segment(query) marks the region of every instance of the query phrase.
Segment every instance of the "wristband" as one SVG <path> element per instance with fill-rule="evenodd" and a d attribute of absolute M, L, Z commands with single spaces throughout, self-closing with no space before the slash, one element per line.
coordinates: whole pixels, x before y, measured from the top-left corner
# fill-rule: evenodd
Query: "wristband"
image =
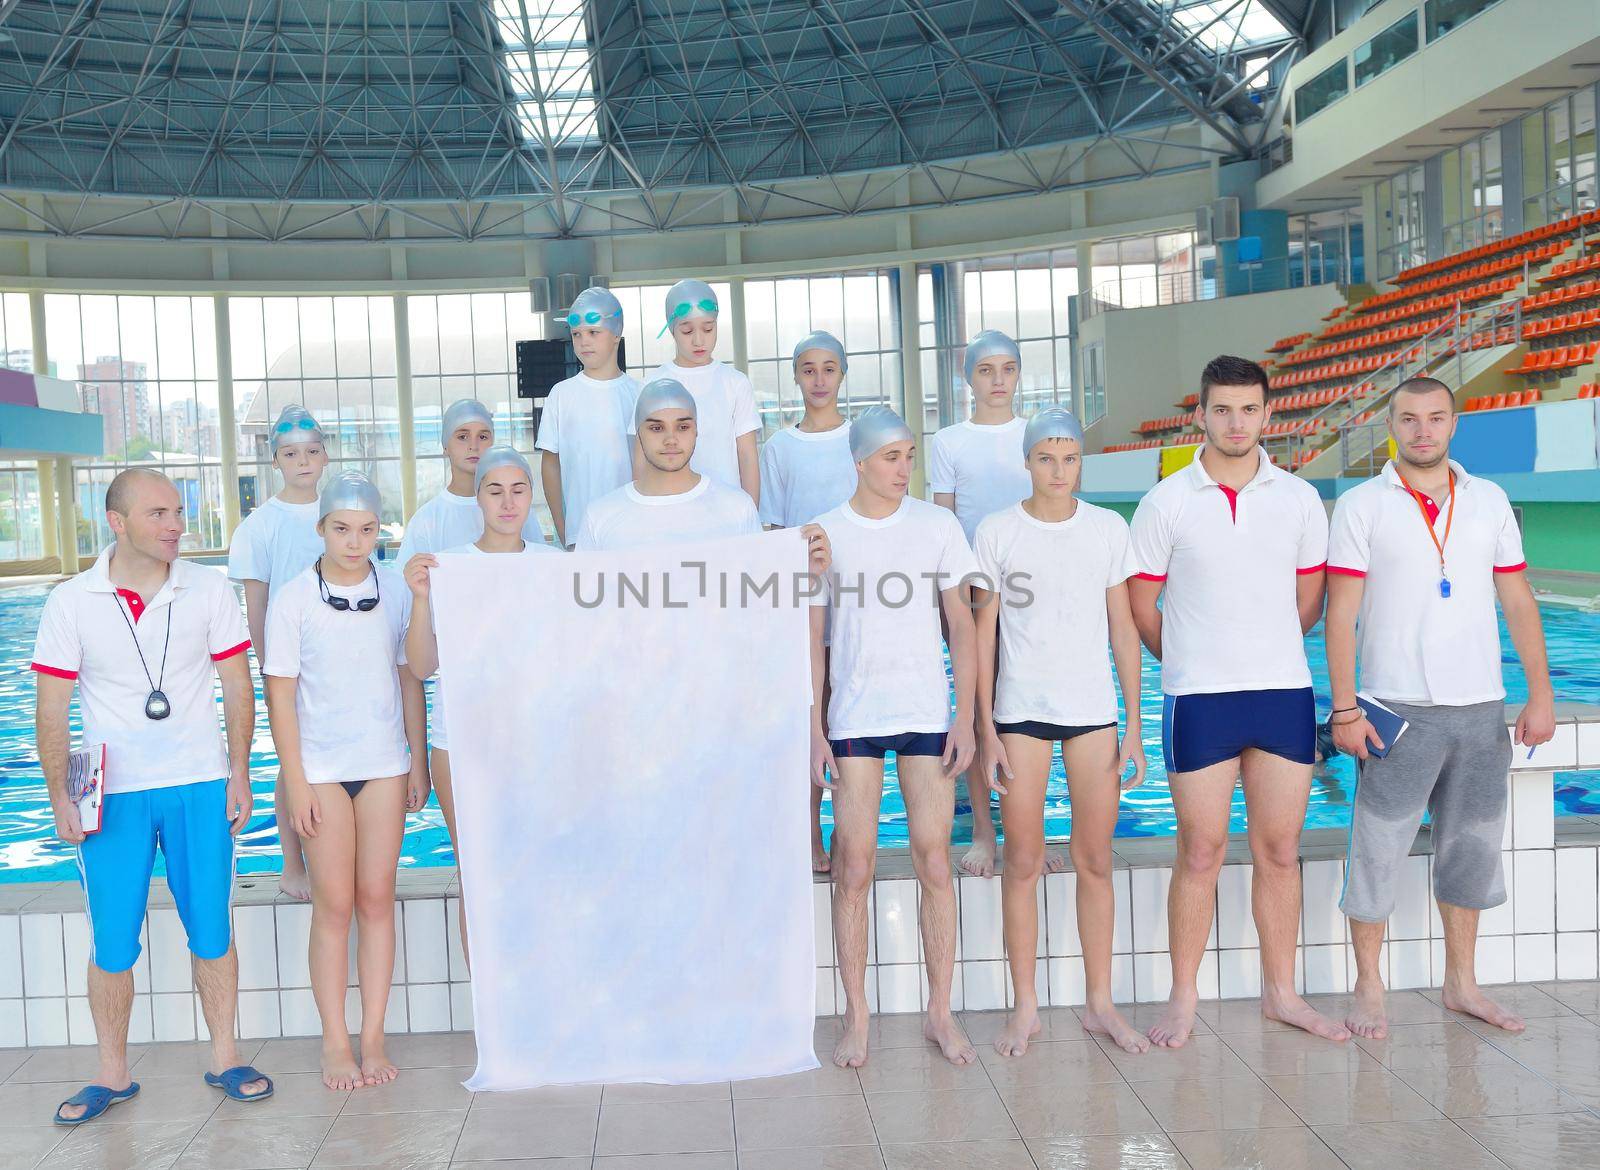
<path fill-rule="evenodd" d="M 1358 704 L 1350 707 L 1340 708 L 1336 708 L 1331 711 L 1329 715 L 1335 715 L 1349 712 L 1358 711 L 1361 709 Z"/>
<path fill-rule="evenodd" d="M 1361 720 L 1363 716 L 1359 715 L 1355 718 L 1347 720 L 1334 720 L 1330 719 L 1331 726 L 1343 726 L 1350 725 Z"/>

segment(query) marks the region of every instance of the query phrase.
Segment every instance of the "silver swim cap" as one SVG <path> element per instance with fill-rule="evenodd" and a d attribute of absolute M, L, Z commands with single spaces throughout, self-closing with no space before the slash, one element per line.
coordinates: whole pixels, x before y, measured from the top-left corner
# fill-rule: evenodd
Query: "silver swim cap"
<path fill-rule="evenodd" d="M 1051 406 L 1040 410 L 1029 419 L 1024 432 L 1023 447 L 1024 460 L 1030 457 L 1035 444 L 1048 439 L 1065 439 L 1083 443 L 1083 429 L 1075 416 L 1067 407 Z"/>
<path fill-rule="evenodd" d="M 479 421 L 494 429 L 494 420 L 489 408 L 476 399 L 464 398 L 452 403 L 443 413 L 441 425 L 441 446 L 445 445 L 455 430 L 466 422 Z"/>
<path fill-rule="evenodd" d="M 526 458 L 512 447 L 507 445 L 498 445 L 490 448 L 481 455 L 475 471 L 474 484 L 475 492 L 480 489 L 486 476 L 496 468 L 508 466 L 517 468 L 524 474 L 531 488 L 535 482 L 531 467 Z"/>
<path fill-rule="evenodd" d="M 809 350 L 822 350 L 835 354 L 839 360 L 841 372 L 846 372 L 848 364 L 844 346 L 835 336 L 826 331 L 818 330 L 809 334 L 798 342 L 792 351 L 792 368 L 796 368 L 802 355 Z"/>
<path fill-rule="evenodd" d="M 1015 341 L 1007 335 L 997 330 L 983 330 L 973 337 L 966 346 L 964 361 L 964 374 L 966 381 L 970 384 L 977 365 L 985 359 L 999 355 L 1008 356 L 1021 363 L 1020 349 Z"/>
<path fill-rule="evenodd" d="M 319 518 L 325 518 L 334 511 L 364 511 L 381 518 L 382 514 L 381 497 L 377 487 L 367 475 L 359 471 L 345 470 L 334 476 L 322 490 L 319 503 Z"/>
<path fill-rule="evenodd" d="M 872 406 L 854 418 L 850 425 L 849 442 L 852 459 L 859 462 L 869 457 L 885 446 L 897 442 L 914 439 L 911 430 L 896 412 L 886 406 Z"/>
<path fill-rule="evenodd" d="M 664 312 L 668 328 L 679 321 L 696 317 L 715 317 L 720 309 L 716 295 L 707 282 L 693 278 L 687 278 L 679 281 L 668 289 L 664 302 Z"/>
<path fill-rule="evenodd" d="M 271 452 L 275 455 L 280 447 L 310 441 L 325 443 L 322 430 L 310 413 L 301 405 L 291 404 L 284 407 L 277 418 L 270 435 Z"/>
<path fill-rule="evenodd" d="M 642 388 L 636 401 L 635 412 L 635 431 L 640 430 L 650 415 L 660 410 L 671 408 L 685 409 L 697 420 L 697 409 L 694 397 L 685 386 L 676 379 L 665 377 L 652 380 Z"/>
<path fill-rule="evenodd" d="M 566 316 L 566 323 L 571 328 L 601 326 L 619 337 L 623 331 L 623 308 L 617 297 L 607 288 L 593 286 L 582 291 L 574 300 Z"/>

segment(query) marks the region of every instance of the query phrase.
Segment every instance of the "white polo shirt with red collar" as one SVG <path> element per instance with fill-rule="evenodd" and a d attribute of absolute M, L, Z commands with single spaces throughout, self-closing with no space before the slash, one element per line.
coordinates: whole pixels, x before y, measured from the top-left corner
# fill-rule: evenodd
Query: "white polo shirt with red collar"
<path fill-rule="evenodd" d="M 226 778 L 230 770 L 219 722 L 214 687 L 215 663 L 249 650 L 250 639 L 235 589 L 219 570 L 178 559 L 172 564 L 168 578 L 152 599 L 115 587 L 107 573 L 114 545 L 103 551 L 90 569 L 56 586 L 48 596 L 40 622 L 32 664 L 33 671 L 77 681 L 85 745 L 106 744 L 106 792 L 116 794 Z M 144 712 L 154 679 L 169 700 L 172 714 L 164 720 L 151 720 Z"/>
<path fill-rule="evenodd" d="M 1335 507 L 1329 545 L 1329 573 L 1365 578 L 1357 623 L 1361 692 L 1379 699 L 1422 705 L 1468 705 L 1504 699 L 1494 575 L 1527 569 L 1516 517 L 1503 488 L 1489 480 L 1473 477 L 1453 460 L 1454 517 L 1449 499 L 1414 498 L 1391 460 L 1379 475 L 1340 495 Z M 1425 510 L 1443 547 L 1450 597 L 1441 596 L 1439 550 L 1426 531 Z"/>
<path fill-rule="evenodd" d="M 1300 688 L 1312 686 L 1299 617 L 1296 577 L 1325 569 L 1328 520 L 1317 489 L 1272 464 L 1264 449 L 1259 449 L 1259 467 L 1253 479 L 1237 492 L 1211 479 L 1200 458 L 1160 482 L 1141 499 L 1130 526 L 1138 579 L 1165 582 L 1162 628 L 1162 690 L 1167 695 Z"/>

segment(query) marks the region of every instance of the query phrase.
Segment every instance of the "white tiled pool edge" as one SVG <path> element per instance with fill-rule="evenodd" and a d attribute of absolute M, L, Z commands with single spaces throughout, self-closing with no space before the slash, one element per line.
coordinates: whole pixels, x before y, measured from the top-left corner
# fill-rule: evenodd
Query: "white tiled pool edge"
<path fill-rule="evenodd" d="M 1600 848 L 1593 844 L 1556 847 L 1552 772 L 1540 769 L 1511 773 L 1511 809 L 1503 846 L 1509 901 L 1482 916 L 1477 972 L 1484 983 L 1600 978 Z M 89 936 L 77 890 L 65 884 L 0 915 L 0 1047 L 41 1047 L 94 1041 L 85 983 Z M 386 1023 L 389 1032 L 466 1030 L 473 1026 L 470 990 L 459 941 L 453 885 L 440 875 L 406 874 L 396 906 L 398 944 L 394 986 Z M 239 1031 L 248 1038 L 311 1035 L 320 1031 L 309 983 L 306 952 L 310 907 L 270 899 L 272 882 L 258 878 L 233 908 L 240 963 Z M 178 916 L 159 882 L 146 923 L 144 951 L 136 968 L 131 1042 L 204 1039 L 206 1034 Z M 1114 994 L 1119 1001 L 1161 1001 L 1169 991 L 1165 903 L 1172 867 L 1135 865 L 1114 871 L 1117 911 L 1113 966 Z M 908 1012 L 922 1008 L 926 991 L 917 924 L 918 884 L 910 876 L 877 879 L 871 898 L 868 993 L 875 1011 Z M 961 877 L 955 1007 L 975 1010 L 1007 1007 L 1012 990 L 1002 942 L 999 880 Z M 1335 858 L 1302 861 L 1304 891 L 1297 979 L 1307 993 L 1348 991 L 1355 970 L 1345 921 L 1337 906 L 1345 862 Z M 1249 910 L 1250 864 L 1236 861 L 1222 868 L 1215 921 L 1200 975 L 1203 998 L 1235 998 L 1259 995 L 1259 951 Z M 1442 927 L 1430 895 L 1431 854 L 1417 853 L 1408 860 L 1382 961 L 1394 988 L 1437 987 L 1443 975 Z M 1048 875 L 1041 885 L 1038 985 L 1041 1002 L 1066 1006 L 1083 1002 L 1083 975 L 1075 922 L 1073 873 Z M 834 963 L 828 884 L 814 885 L 817 1014 L 830 1016 L 844 1007 Z M 1564 724 L 1574 759 L 1555 766 L 1576 764 L 1578 726 Z M 352 1027 L 360 1020 L 354 987 L 347 1006 Z"/>

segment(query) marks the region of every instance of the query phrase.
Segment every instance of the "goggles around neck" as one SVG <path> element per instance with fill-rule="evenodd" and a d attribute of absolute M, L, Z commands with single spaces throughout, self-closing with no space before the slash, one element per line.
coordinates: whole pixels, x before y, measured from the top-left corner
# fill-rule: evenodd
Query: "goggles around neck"
<path fill-rule="evenodd" d="M 715 316 L 719 311 L 718 303 L 711 299 L 703 299 L 696 301 L 684 301 L 675 306 L 669 315 L 666 323 L 658 335 L 658 337 L 670 330 L 676 322 L 687 316 L 697 308 L 703 312 Z"/>
<path fill-rule="evenodd" d="M 323 601 L 337 612 L 348 612 L 353 608 L 359 612 L 365 613 L 376 609 L 380 602 L 381 593 L 378 575 L 375 571 L 371 574 L 374 587 L 374 595 L 369 598 L 360 598 L 353 603 L 348 599 L 332 594 L 324 578 L 320 556 L 316 563 L 316 574 L 319 585 L 319 592 Z"/>

